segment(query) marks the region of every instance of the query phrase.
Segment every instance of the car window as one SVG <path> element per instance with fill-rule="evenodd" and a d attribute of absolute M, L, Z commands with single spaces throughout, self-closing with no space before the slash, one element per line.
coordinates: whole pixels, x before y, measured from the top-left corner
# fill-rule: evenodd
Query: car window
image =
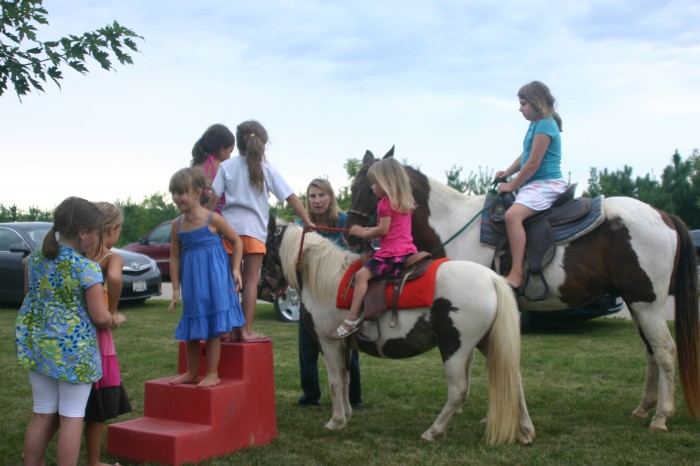
<path fill-rule="evenodd" d="M 45 227 L 47 228 L 42 228 L 34 230 L 29 231 L 27 232 L 30 237 L 34 243 L 40 246 L 43 244 L 44 239 L 48 232 L 50 228 L 51 227 Z"/>
<path fill-rule="evenodd" d="M 157 244 L 170 243 L 171 228 L 171 224 L 167 223 L 159 226 L 150 233 L 148 237 L 148 244 Z"/>
<path fill-rule="evenodd" d="M 19 244 L 25 245 L 22 239 L 15 231 L 4 228 L 0 228 L 0 251 L 8 252 L 11 245 Z"/>

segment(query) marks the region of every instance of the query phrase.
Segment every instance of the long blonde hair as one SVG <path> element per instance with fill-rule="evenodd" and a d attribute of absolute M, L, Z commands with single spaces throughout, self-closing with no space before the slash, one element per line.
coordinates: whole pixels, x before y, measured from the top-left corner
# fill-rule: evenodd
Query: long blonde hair
<path fill-rule="evenodd" d="M 384 191 L 389 199 L 392 209 L 403 214 L 411 213 L 417 207 L 413 197 L 409 179 L 402 165 L 392 157 L 383 159 L 370 166 L 367 175 L 370 182 L 378 184 L 380 188 Z"/>
<path fill-rule="evenodd" d="M 330 182 L 326 179 L 316 178 L 311 181 L 307 187 L 306 210 L 312 222 L 319 223 L 323 226 L 337 228 L 339 225 L 339 213 L 340 209 L 337 202 L 336 196 Z M 308 197 L 309 191 L 313 186 L 329 196 L 330 200 L 329 207 L 325 214 L 325 218 L 320 219 L 312 209 Z"/>
<path fill-rule="evenodd" d="M 259 122 L 252 120 L 242 122 L 237 126 L 236 135 L 237 145 L 240 155 L 245 156 L 251 185 L 256 188 L 262 193 L 264 189 L 264 180 L 263 164 L 265 157 L 265 146 L 268 141 L 268 135 L 264 127 Z"/>

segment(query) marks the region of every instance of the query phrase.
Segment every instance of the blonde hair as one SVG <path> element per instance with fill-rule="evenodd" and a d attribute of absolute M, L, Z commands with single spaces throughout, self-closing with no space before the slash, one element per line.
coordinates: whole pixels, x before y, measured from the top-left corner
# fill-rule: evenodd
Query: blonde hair
<path fill-rule="evenodd" d="M 268 141 L 268 135 L 264 127 L 258 121 L 250 120 L 241 123 L 237 126 L 236 135 L 237 145 L 240 155 L 245 156 L 251 185 L 256 188 L 262 193 L 264 190 L 264 180 L 263 164 L 265 157 L 265 146 Z"/>
<path fill-rule="evenodd" d="M 560 132 L 564 130 L 561 118 L 556 111 L 556 100 L 551 93 L 550 89 L 543 83 L 539 81 L 534 81 L 522 86 L 518 92 L 518 97 L 525 100 L 533 106 L 543 118 L 551 117 L 556 121 Z"/>
<path fill-rule="evenodd" d="M 311 181 L 307 188 L 306 211 L 313 223 L 325 223 L 321 226 L 326 226 L 336 228 L 339 226 L 339 213 L 340 209 L 337 202 L 336 196 L 330 182 L 326 179 L 316 178 Z M 315 187 L 330 197 L 329 207 L 325 214 L 325 218 L 320 219 L 312 209 L 308 198 L 309 190 L 313 187 Z"/>
<path fill-rule="evenodd" d="M 413 197 L 409 179 L 402 165 L 392 157 L 383 159 L 370 166 L 367 175 L 370 182 L 378 184 L 380 188 L 384 191 L 389 199 L 392 209 L 403 214 L 411 213 L 417 206 Z"/>
<path fill-rule="evenodd" d="M 202 171 L 199 168 L 189 167 L 178 170 L 171 178 L 169 185 L 169 192 L 174 193 L 181 194 L 189 192 L 194 192 L 195 189 L 202 189 L 202 194 L 200 198 L 200 204 L 205 206 L 209 199 L 207 194 L 209 190 L 207 181 Z"/>
<path fill-rule="evenodd" d="M 103 214 L 103 219 L 102 232 L 107 231 L 113 227 L 119 226 L 123 224 L 123 214 L 121 210 L 115 205 L 111 203 L 107 202 L 93 202 Z"/>

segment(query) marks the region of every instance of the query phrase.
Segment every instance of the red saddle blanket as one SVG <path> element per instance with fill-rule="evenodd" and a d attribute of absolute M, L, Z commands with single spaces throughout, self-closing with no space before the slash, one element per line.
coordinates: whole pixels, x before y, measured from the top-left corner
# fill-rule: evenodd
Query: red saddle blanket
<path fill-rule="evenodd" d="M 435 278 L 438 267 L 444 262 L 450 259 L 446 258 L 434 259 L 426 270 L 424 274 L 417 278 L 406 282 L 398 300 L 398 309 L 405 309 L 425 307 L 430 307 L 433 302 L 435 287 Z M 344 275 L 339 285 L 336 300 L 336 307 L 339 309 L 350 309 L 351 304 L 354 291 L 354 287 L 348 286 L 354 274 L 362 265 L 361 261 L 359 260 L 352 264 Z M 386 288 L 387 302 L 391 308 L 393 290 L 393 286 L 391 285 Z"/>

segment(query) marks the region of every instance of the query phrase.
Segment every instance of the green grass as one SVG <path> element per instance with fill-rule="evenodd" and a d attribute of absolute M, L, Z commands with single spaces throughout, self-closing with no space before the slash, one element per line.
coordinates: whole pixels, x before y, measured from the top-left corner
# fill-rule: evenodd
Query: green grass
<path fill-rule="evenodd" d="M 478 465 L 607 464 L 683 465 L 700 463 L 700 422 L 688 419 L 676 379 L 676 416 L 669 421 L 669 433 L 649 433 L 647 423 L 629 418 L 641 395 L 645 366 L 642 344 L 631 323 L 620 319 L 602 319 L 553 327 L 523 336 L 521 365 L 527 403 L 538 436 L 530 447 L 515 445 L 488 448 L 483 445 L 484 426 L 478 421 L 485 416 L 487 404 L 486 374 L 482 356 L 477 356 L 472 373 L 471 394 L 462 414 L 452 418 L 446 440 L 433 443 L 419 441 L 419 435 L 429 427 L 446 401 L 446 386 L 437 350 L 407 361 L 389 361 L 361 356 L 364 410 L 355 414 L 345 431 L 329 432 L 323 428 L 331 415 L 324 367 L 321 363 L 323 393 L 321 409 L 294 407 L 300 393 L 298 373 L 297 326 L 278 321 L 270 304 L 258 305 L 255 329 L 273 338 L 277 423 L 278 437 L 268 446 L 242 450 L 221 458 L 204 461 L 202 465 L 315 465 L 340 464 L 387 465 L 419 464 L 424 465 L 473 464 Z M 178 316 L 167 313 L 165 301 L 149 300 L 145 305 L 122 308 L 130 321 L 114 333 L 124 381 L 135 411 L 117 421 L 143 416 L 143 382 L 175 374 L 177 361 L 177 346 L 173 336 Z M 16 367 L 13 330 L 17 308 L 0 307 L 0 360 L 4 369 L 0 392 L 0 465 L 20 464 L 24 432 L 31 413 L 31 391 L 25 371 Z M 47 456 L 51 465 L 55 453 L 52 445 Z M 105 454 L 104 460 L 118 461 Z"/>

